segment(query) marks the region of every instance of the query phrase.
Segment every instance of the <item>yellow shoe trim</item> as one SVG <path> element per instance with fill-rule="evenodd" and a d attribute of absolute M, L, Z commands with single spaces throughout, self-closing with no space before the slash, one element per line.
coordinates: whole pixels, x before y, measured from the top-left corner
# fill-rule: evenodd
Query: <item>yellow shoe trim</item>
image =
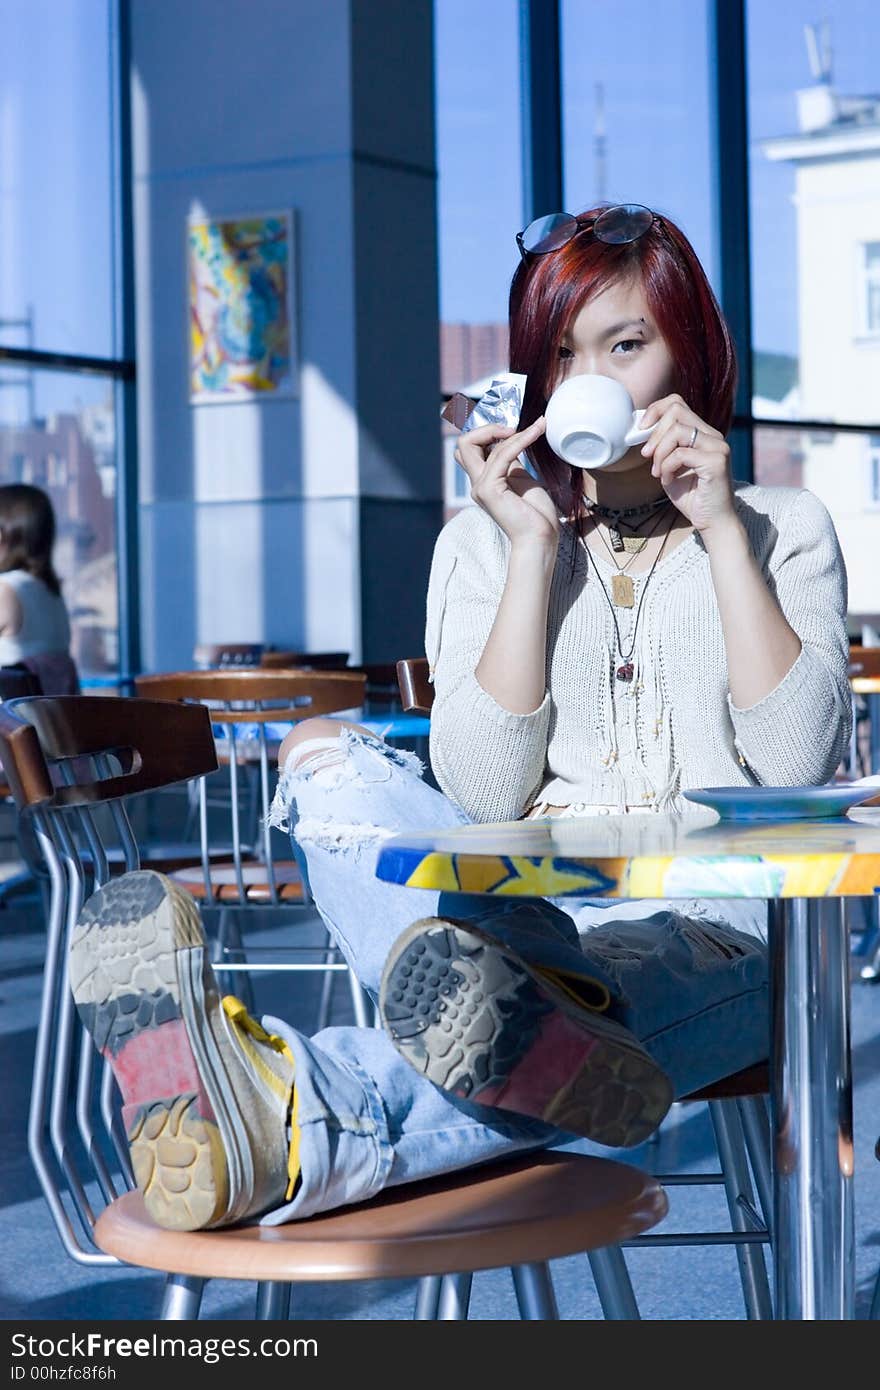
<path fill-rule="evenodd" d="M 300 1173 L 300 1130 L 297 1117 L 298 1097 L 296 1086 L 293 1086 L 292 1093 L 290 1115 L 291 1136 L 288 1157 L 288 1183 L 285 1195 L 286 1202 L 292 1200 Z"/>
<path fill-rule="evenodd" d="M 547 979 L 580 1006 L 595 1012 L 604 1012 L 610 1007 L 611 995 L 607 987 L 590 975 L 578 972 L 535 966 L 536 972 Z M 599 1002 L 591 1003 L 574 987 L 568 981 L 572 979 L 580 979 L 588 982 L 597 992 Z"/>
<path fill-rule="evenodd" d="M 229 995 L 222 998 L 222 1006 L 228 1019 L 239 1031 L 239 1039 L 253 1065 L 267 1085 L 283 1100 L 290 1101 L 289 1119 L 291 1128 L 291 1135 L 287 1166 L 288 1178 L 285 1200 L 291 1200 L 300 1172 L 300 1131 L 297 1119 L 298 1096 L 295 1084 L 288 1086 L 276 1075 L 259 1054 L 249 1043 L 250 1038 L 273 1049 L 294 1065 L 294 1056 L 288 1044 L 278 1035 L 268 1033 L 259 1023 L 250 1016 L 243 1003 L 234 996 Z"/>
<path fill-rule="evenodd" d="M 222 1006 L 228 1019 L 238 1031 L 238 1039 L 249 1059 L 265 1084 L 283 1101 L 288 1101 L 291 1086 L 282 1080 L 268 1065 L 257 1049 L 250 1044 L 250 1039 L 270 1048 L 282 1055 L 293 1065 L 294 1057 L 287 1043 L 278 1035 L 269 1034 L 261 1025 L 250 1016 L 242 1002 L 232 995 L 223 997 Z"/>

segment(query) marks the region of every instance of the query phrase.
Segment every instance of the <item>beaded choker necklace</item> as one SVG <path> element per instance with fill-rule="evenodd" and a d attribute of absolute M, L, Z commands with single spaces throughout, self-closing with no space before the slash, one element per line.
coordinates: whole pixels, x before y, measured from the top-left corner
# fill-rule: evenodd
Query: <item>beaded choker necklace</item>
<path fill-rule="evenodd" d="M 626 547 L 620 529 L 622 525 L 632 532 L 643 522 L 626 519 L 637 518 L 644 518 L 656 512 L 667 505 L 670 500 L 665 493 L 652 501 L 637 506 L 622 508 L 614 508 L 602 506 L 596 502 L 585 498 L 585 504 L 591 515 L 600 517 L 606 522 L 613 548 L 620 553 Z"/>

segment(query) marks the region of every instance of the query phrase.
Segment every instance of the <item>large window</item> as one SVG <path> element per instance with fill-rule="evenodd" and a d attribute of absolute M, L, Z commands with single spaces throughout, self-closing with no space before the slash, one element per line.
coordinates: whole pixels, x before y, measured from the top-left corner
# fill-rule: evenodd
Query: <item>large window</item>
<path fill-rule="evenodd" d="M 50 495 L 58 522 L 58 537 L 55 559 L 72 625 L 72 653 L 84 676 L 114 671 L 119 664 L 116 556 L 116 495 L 117 413 L 113 380 L 0 365 L 0 481 L 37 485 Z"/>
<path fill-rule="evenodd" d="M 876 55 L 880 46 L 880 9 L 874 0 L 829 0 L 817 9 L 812 0 L 749 0 L 747 8 L 755 414 L 875 424 L 880 413 L 876 388 L 880 373 L 880 342 L 865 340 L 880 331 L 880 108 Z"/>
<path fill-rule="evenodd" d="M 575 212 L 603 201 L 643 203 L 672 217 L 687 234 L 711 279 L 715 278 L 715 252 L 712 221 L 712 163 L 707 0 L 664 0 L 661 17 L 655 0 L 562 0 L 560 36 L 563 84 L 563 161 L 566 210 Z"/>
<path fill-rule="evenodd" d="M 496 373 L 508 369 L 507 298 L 518 255 L 514 238 L 521 227 L 522 197 L 519 44 L 519 0 L 435 0 L 435 69 L 437 116 L 441 392 L 447 396 L 459 391 L 478 396 Z M 447 514 L 469 500 L 468 489 L 452 456 L 456 431 L 444 425 L 444 486 Z"/>
<path fill-rule="evenodd" d="M 880 9 L 875 0 L 826 0 L 817 12 L 812 0 L 670 0 L 659 9 L 648 0 L 546 0 L 543 13 L 559 13 L 560 145 L 565 209 L 574 212 L 601 201 L 640 201 L 673 217 L 691 238 L 735 328 L 741 358 L 750 354 L 752 399 L 742 403 L 732 438 L 746 473 L 751 452 L 756 482 L 811 488 L 829 507 L 848 563 L 853 623 L 880 624 L 880 572 L 863 561 L 880 547 L 880 98 L 876 55 L 880 50 Z M 454 173 L 446 130 L 457 113 L 445 108 L 455 79 L 474 87 L 475 64 L 452 61 L 452 29 L 465 12 L 458 0 L 435 0 L 444 48 L 437 57 L 457 71 L 438 71 L 438 113 L 444 289 L 467 284 L 467 263 L 442 185 Z M 470 52 L 488 55 L 484 87 L 509 112 L 515 63 L 511 60 L 503 83 L 494 80 L 496 57 L 512 48 L 520 20 L 538 1 L 472 7 L 476 16 L 493 9 L 496 42 L 488 47 L 465 26 L 457 36 Z M 507 172 L 509 193 L 521 157 L 512 119 L 491 166 Z M 497 229 L 498 210 L 515 223 L 515 210 L 497 203 L 488 217 L 488 229 Z M 447 492 L 454 506 L 467 496 L 460 484 L 453 498 L 454 471 L 447 468 Z M 443 381 L 447 391 L 460 388 L 465 371 Z M 472 169 L 486 174 L 477 139 Z M 477 217 L 470 230 L 481 244 L 485 233 Z M 528 88 L 522 86 L 520 108 L 528 110 Z M 719 225 L 722 190 L 726 221 Z M 535 75 L 522 68 L 523 85 Z"/>
<path fill-rule="evenodd" d="M 118 461 L 122 436 L 119 383 L 132 369 L 122 360 L 118 207 L 118 50 L 117 0 L 0 0 L 0 446 L 0 482 L 23 481 L 41 486 L 51 495 L 58 522 L 57 563 L 72 621 L 74 654 L 84 677 L 117 670 L 119 662 L 119 613 L 117 571 Z"/>
<path fill-rule="evenodd" d="M 435 0 L 435 63 L 437 94 L 438 213 L 440 225 L 441 389 L 446 393 L 461 390 L 507 366 L 507 295 L 518 255 L 514 238 L 521 225 L 522 203 L 518 0 Z"/>
<path fill-rule="evenodd" d="M 748 0 L 748 40 L 754 368 L 754 414 L 760 419 L 792 422 L 792 427 L 763 430 L 775 447 L 755 449 L 756 480 L 803 484 L 825 501 L 834 521 L 847 565 L 851 625 L 875 624 L 880 608 L 880 580 L 874 558 L 880 545 L 880 491 L 876 437 L 852 428 L 880 421 L 880 119 L 876 59 L 880 41 L 880 12 L 874 0 L 832 0 L 821 7 L 821 22 L 810 0 L 782 0 L 774 5 Z"/>

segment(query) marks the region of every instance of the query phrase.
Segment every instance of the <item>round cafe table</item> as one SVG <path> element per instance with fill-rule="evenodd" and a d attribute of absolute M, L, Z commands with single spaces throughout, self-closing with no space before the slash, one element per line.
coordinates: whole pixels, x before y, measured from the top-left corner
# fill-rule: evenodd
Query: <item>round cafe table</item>
<path fill-rule="evenodd" d="M 843 909 L 846 896 L 868 896 L 880 891 L 880 809 L 860 808 L 840 818 L 797 821 L 720 821 L 715 812 L 532 820 L 399 835 L 389 838 L 380 850 L 376 872 L 381 879 L 414 887 L 496 895 L 650 898 L 760 898 L 768 901 L 771 1017 L 770 1058 L 774 1217 L 773 1250 L 776 1318 L 784 1319 L 851 1319 L 854 1315 L 854 1230 L 849 948 Z"/>

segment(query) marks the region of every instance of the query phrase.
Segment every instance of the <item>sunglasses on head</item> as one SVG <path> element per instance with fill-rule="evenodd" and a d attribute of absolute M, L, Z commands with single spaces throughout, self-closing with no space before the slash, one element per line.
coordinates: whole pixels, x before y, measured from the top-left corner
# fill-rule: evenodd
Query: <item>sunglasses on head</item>
<path fill-rule="evenodd" d="M 642 205 L 628 204 L 610 207 L 595 217 L 581 218 L 565 213 L 554 213 L 534 219 L 516 238 L 522 259 L 555 251 L 583 232 L 588 232 L 596 239 L 608 245 L 621 245 L 633 242 L 643 236 L 658 219 L 650 209 Z"/>

